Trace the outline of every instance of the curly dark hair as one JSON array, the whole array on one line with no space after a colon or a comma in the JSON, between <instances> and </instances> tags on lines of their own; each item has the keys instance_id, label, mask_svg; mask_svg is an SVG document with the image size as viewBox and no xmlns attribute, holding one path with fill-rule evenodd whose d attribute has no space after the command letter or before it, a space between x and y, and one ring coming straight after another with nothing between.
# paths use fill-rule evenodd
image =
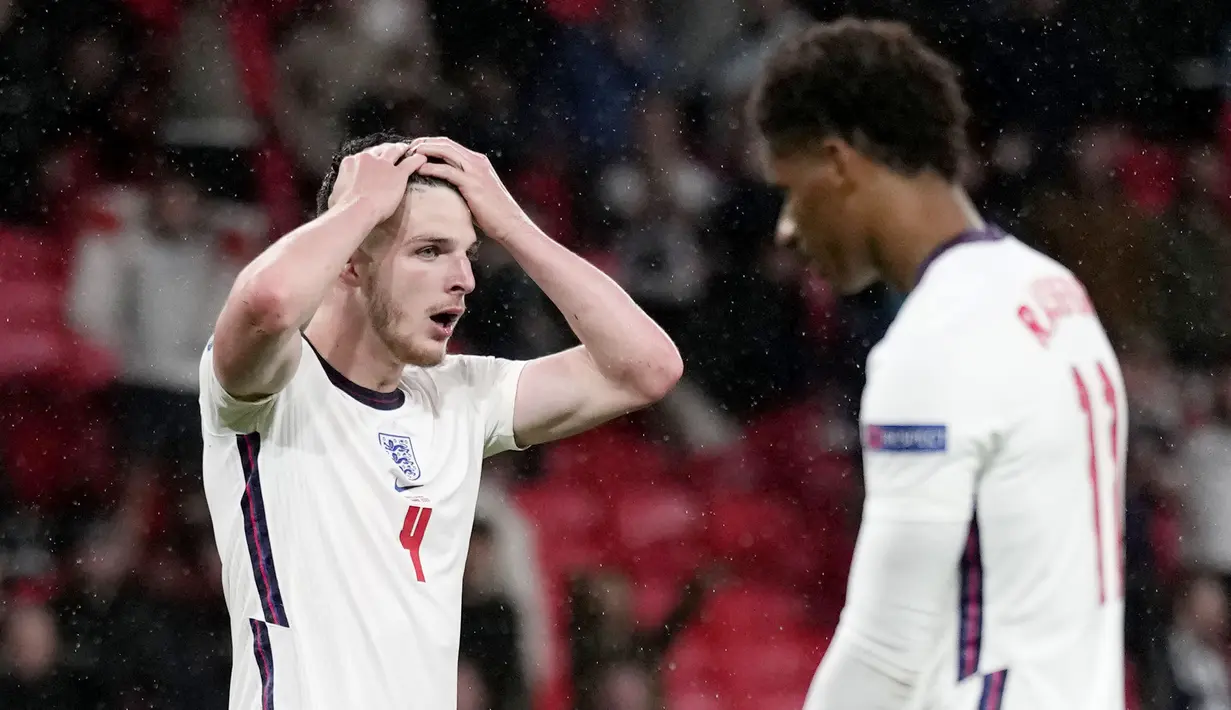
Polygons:
<instances>
[{"instance_id":1,"label":"curly dark hair","mask_svg":"<svg viewBox=\"0 0 1231 710\"><path fill-rule=\"evenodd\" d=\"M412 139L395 133L383 131L347 140L336 150L332 157L330 167L317 194L316 203L317 215L323 214L328 208L328 202L337 178L342 160L346 157L386 143L409 143ZM408 186L443 187L458 192L458 188L446 180L414 173L409 177Z\"/></svg>"},{"instance_id":2,"label":"curly dark hair","mask_svg":"<svg viewBox=\"0 0 1231 710\"><path fill-rule=\"evenodd\" d=\"M839 137L867 156L899 172L912 175L931 169L954 183L962 176L969 150L965 130L970 111L962 98L955 66L933 51L903 23L845 18L836 22L815 25L781 45L771 56L750 102L750 114L775 155L790 154L827 137Z\"/></svg>"}]
</instances>

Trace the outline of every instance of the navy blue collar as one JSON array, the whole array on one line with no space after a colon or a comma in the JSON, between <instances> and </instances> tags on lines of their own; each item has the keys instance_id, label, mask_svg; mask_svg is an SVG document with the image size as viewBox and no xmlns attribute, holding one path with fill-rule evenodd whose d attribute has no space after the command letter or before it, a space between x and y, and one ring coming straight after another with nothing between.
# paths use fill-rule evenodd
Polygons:
<instances>
[{"instance_id":1,"label":"navy blue collar","mask_svg":"<svg viewBox=\"0 0 1231 710\"><path fill-rule=\"evenodd\" d=\"M917 269L914 283L915 287L921 282L928 268L943 254L958 246L970 243L998 241L1007 237L1007 234L994 225L987 224L983 229L970 229L966 230L935 248L923 261Z\"/></svg>"},{"instance_id":2,"label":"navy blue collar","mask_svg":"<svg viewBox=\"0 0 1231 710\"><path fill-rule=\"evenodd\" d=\"M389 392L382 392L364 387L348 379L329 363L319 352L304 334L304 339L312 349L333 385L356 401L369 407L380 410L393 410L401 407L405 400L405 394L400 388Z\"/></svg>"}]
</instances>

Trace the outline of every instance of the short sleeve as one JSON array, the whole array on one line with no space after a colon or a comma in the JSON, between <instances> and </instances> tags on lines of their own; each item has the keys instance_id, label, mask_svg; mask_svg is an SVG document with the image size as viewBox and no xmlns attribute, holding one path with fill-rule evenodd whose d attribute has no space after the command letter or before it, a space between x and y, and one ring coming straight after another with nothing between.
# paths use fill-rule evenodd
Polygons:
<instances>
[{"instance_id":1,"label":"short sleeve","mask_svg":"<svg viewBox=\"0 0 1231 710\"><path fill-rule=\"evenodd\" d=\"M269 422L281 393L277 393L252 401L239 400L226 391L218 379L213 364L213 339L211 338L204 351L199 366L200 397L199 402L203 432L214 435L244 434L262 430Z\"/></svg>"},{"instance_id":2,"label":"short sleeve","mask_svg":"<svg viewBox=\"0 0 1231 710\"><path fill-rule=\"evenodd\" d=\"M927 347L875 353L871 360L861 416L867 498L865 515L915 522L966 522L971 518L977 476L998 446L998 420L1003 410L997 406L999 384L982 377L977 357L957 346L938 351Z\"/></svg>"},{"instance_id":3,"label":"short sleeve","mask_svg":"<svg viewBox=\"0 0 1231 710\"><path fill-rule=\"evenodd\" d=\"M509 450L519 450L526 448L517 444L514 434L514 410L518 385L525 361L510 360L488 356L458 355L466 383L471 387L478 404L479 413L483 420L484 442L484 458Z\"/></svg>"}]
</instances>

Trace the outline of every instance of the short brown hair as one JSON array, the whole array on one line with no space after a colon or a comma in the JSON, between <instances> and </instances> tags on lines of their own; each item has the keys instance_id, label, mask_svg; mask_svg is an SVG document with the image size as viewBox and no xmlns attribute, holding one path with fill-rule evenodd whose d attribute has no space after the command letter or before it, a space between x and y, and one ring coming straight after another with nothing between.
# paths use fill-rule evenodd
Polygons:
<instances>
[{"instance_id":1,"label":"short brown hair","mask_svg":"<svg viewBox=\"0 0 1231 710\"><path fill-rule=\"evenodd\" d=\"M317 216L323 214L329 207L328 202L337 179L341 163L346 157L360 153L370 148L389 143L410 143L412 139L402 135L390 132L379 132L347 140L333 154L330 167L317 193L316 206ZM443 187L460 194L459 188L444 179L422 175L416 172L408 180L408 186Z\"/></svg>"},{"instance_id":2,"label":"short brown hair","mask_svg":"<svg viewBox=\"0 0 1231 710\"><path fill-rule=\"evenodd\" d=\"M838 136L869 157L900 172L913 175L930 169L956 183L963 173L969 151L965 130L970 111L962 98L955 66L933 51L903 23L846 18L836 22L815 25L781 45L771 57L751 101L751 116L773 152L779 155L807 148L812 142Z\"/></svg>"}]
</instances>

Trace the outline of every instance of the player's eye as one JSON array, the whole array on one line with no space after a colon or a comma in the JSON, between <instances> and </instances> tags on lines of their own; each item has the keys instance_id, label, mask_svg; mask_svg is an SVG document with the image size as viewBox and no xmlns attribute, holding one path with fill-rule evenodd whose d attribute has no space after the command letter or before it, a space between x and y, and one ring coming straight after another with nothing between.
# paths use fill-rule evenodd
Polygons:
<instances>
[{"instance_id":1,"label":"player's eye","mask_svg":"<svg viewBox=\"0 0 1231 710\"><path fill-rule=\"evenodd\" d=\"M469 260L475 263L478 259L479 253L479 248L477 244L468 249L466 253Z\"/></svg>"},{"instance_id":2,"label":"player's eye","mask_svg":"<svg viewBox=\"0 0 1231 710\"><path fill-rule=\"evenodd\" d=\"M417 255L425 258L434 258L440 255L440 249L436 246L433 245L420 248L416 252Z\"/></svg>"}]
</instances>

